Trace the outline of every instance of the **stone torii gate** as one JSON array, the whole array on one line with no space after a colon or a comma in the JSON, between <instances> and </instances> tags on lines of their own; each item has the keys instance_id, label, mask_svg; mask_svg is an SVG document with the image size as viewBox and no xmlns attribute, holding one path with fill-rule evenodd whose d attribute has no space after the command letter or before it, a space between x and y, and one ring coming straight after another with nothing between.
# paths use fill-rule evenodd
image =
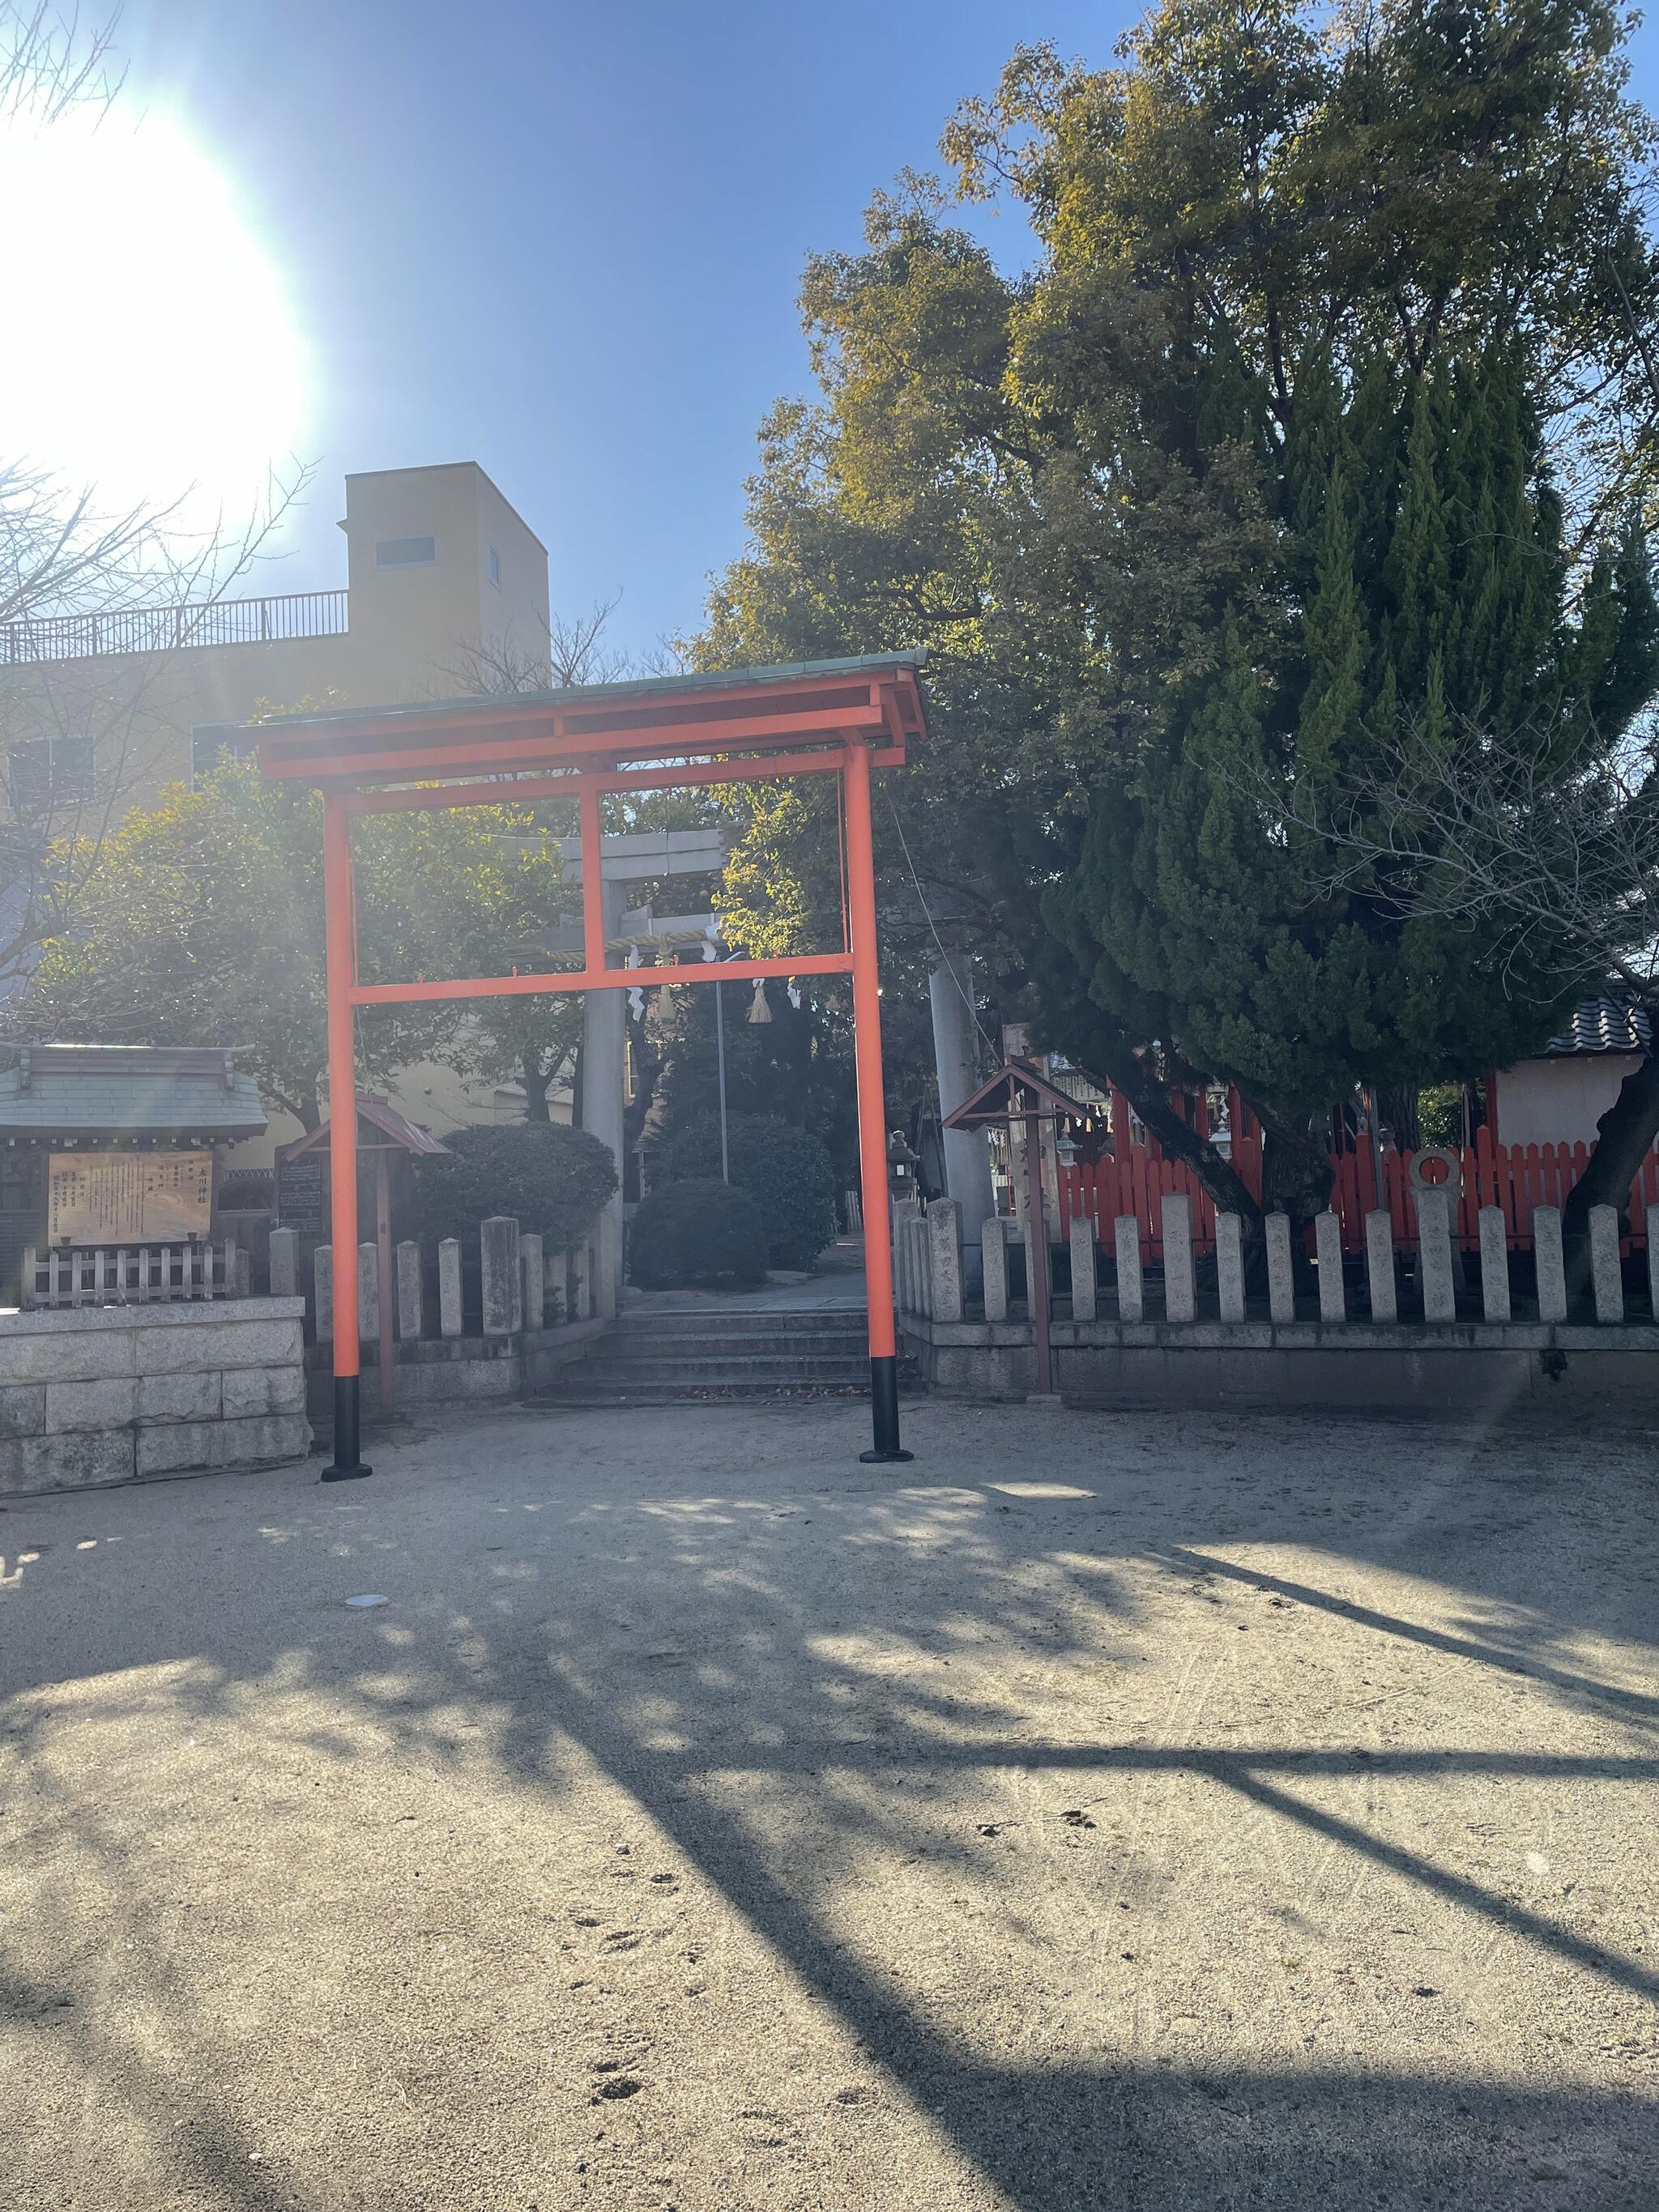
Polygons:
<instances>
[{"instance_id":1,"label":"stone torii gate","mask_svg":"<svg viewBox=\"0 0 1659 2212\"><path fill-rule=\"evenodd\" d=\"M926 735L916 654L896 654L569 689L526 695L285 717L246 727L266 779L295 781L322 791L331 1116L350 1128L356 1100L354 1019L357 1006L580 992L608 994L639 988L847 973L853 987L872 1394L873 1462L905 1459L899 1436L871 805L872 769L904 763L908 743ZM610 966L599 806L604 793L772 781L830 774L839 783L845 867L842 945L820 953L656 970ZM583 960L580 970L362 984L357 972L350 836L358 816L576 797L583 873ZM356 1158L349 1146L331 1153L336 1283L334 1459L324 1480L352 1479L370 1472L361 1458Z\"/></svg>"},{"instance_id":2,"label":"stone torii gate","mask_svg":"<svg viewBox=\"0 0 1659 2212\"><path fill-rule=\"evenodd\" d=\"M590 993L584 1007L582 1127L607 1144L617 1163L619 1184L600 1219L596 1295L598 1313L609 1319L617 1312L622 1282L623 1203L620 1180L623 1168L626 1046L626 1002L619 992ZM630 913L623 903L629 884L715 872L724 865L726 835L719 825L692 830L633 832L602 836L600 862L605 940L609 951L635 939L659 939L665 932L648 908ZM555 933L550 950L583 952L584 932L579 928ZM579 852L565 860L565 880L585 884L585 859Z\"/></svg>"}]
</instances>

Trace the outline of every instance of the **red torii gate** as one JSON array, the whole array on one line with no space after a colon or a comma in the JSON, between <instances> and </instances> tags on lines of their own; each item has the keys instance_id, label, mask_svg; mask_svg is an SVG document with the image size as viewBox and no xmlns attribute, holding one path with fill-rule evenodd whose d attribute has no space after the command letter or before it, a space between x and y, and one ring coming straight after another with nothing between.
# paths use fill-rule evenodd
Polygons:
<instances>
[{"instance_id":1,"label":"red torii gate","mask_svg":"<svg viewBox=\"0 0 1659 2212\"><path fill-rule=\"evenodd\" d=\"M903 764L908 741L926 735L916 655L902 653L566 689L513 696L292 716L248 726L264 778L303 782L323 793L330 1116L335 1128L355 1127L354 1008L360 1006L850 973L853 987L873 1439L866 1462L908 1460L899 1438L870 792L872 767ZM847 863L842 949L833 952L654 970L606 967L599 802L605 793L774 781L805 774L839 776ZM349 826L356 816L576 797L583 869L584 957L581 971L364 984L358 980ZM334 1457L325 1481L368 1474L361 1457L356 1160L349 1145L331 1151L334 1280Z\"/></svg>"}]
</instances>

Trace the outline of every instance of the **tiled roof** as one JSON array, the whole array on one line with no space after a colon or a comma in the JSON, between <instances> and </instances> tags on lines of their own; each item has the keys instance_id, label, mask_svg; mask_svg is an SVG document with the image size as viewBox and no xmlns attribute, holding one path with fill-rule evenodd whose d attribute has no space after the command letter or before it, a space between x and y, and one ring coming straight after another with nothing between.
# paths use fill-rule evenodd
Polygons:
<instances>
[{"instance_id":1,"label":"tiled roof","mask_svg":"<svg viewBox=\"0 0 1659 2212\"><path fill-rule=\"evenodd\" d=\"M1606 995L1580 1001L1574 1009L1567 1030L1547 1042L1545 1055L1588 1055L1603 1054L1642 1054L1650 1048L1651 1026L1648 1014L1612 997Z\"/></svg>"},{"instance_id":2,"label":"tiled roof","mask_svg":"<svg viewBox=\"0 0 1659 2212\"><path fill-rule=\"evenodd\" d=\"M235 1071L229 1053L220 1048L193 1048L46 1045L17 1048L15 1065L0 1069L0 1134L149 1135L171 1133L237 1138L258 1134L267 1124L253 1079Z\"/></svg>"}]
</instances>

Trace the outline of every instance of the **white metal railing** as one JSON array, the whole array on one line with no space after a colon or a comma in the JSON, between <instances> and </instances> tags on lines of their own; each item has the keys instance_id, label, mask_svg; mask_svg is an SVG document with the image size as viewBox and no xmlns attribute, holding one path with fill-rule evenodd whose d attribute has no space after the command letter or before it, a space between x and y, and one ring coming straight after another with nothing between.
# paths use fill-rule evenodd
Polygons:
<instances>
[{"instance_id":1,"label":"white metal railing","mask_svg":"<svg viewBox=\"0 0 1659 2212\"><path fill-rule=\"evenodd\" d=\"M103 656L343 635L348 629L348 592L343 588L240 599L226 599L18 620L0 625L0 665L15 665Z\"/></svg>"},{"instance_id":2,"label":"white metal railing","mask_svg":"<svg viewBox=\"0 0 1659 2212\"><path fill-rule=\"evenodd\" d=\"M206 1243L85 1247L26 1248L23 1256L21 1304L26 1310L209 1300L241 1295L247 1255L240 1252L233 1238L216 1246Z\"/></svg>"}]
</instances>

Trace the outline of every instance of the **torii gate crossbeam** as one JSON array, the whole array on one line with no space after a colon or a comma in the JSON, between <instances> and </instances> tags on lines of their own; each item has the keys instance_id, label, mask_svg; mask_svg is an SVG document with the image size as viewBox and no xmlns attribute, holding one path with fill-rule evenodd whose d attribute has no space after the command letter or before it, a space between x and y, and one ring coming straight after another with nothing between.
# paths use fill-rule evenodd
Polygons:
<instances>
[{"instance_id":1,"label":"torii gate crossbeam","mask_svg":"<svg viewBox=\"0 0 1659 2212\"><path fill-rule=\"evenodd\" d=\"M577 688L514 696L286 717L248 726L264 778L307 783L323 793L330 1117L334 1128L355 1127L355 1009L360 1006L849 974L853 987L873 1439L867 1462L908 1459L900 1445L871 806L872 769L903 763L908 741L926 735L915 655L891 655ZM815 774L839 778L845 866L842 946L829 952L653 970L607 967L601 869L600 799L608 793L778 781ZM350 831L357 816L576 798L583 869L583 963L580 971L363 984L358 978ZM369 1474L361 1457L356 1160L349 1146L331 1152L334 1278L334 1457L325 1480Z\"/></svg>"}]
</instances>

